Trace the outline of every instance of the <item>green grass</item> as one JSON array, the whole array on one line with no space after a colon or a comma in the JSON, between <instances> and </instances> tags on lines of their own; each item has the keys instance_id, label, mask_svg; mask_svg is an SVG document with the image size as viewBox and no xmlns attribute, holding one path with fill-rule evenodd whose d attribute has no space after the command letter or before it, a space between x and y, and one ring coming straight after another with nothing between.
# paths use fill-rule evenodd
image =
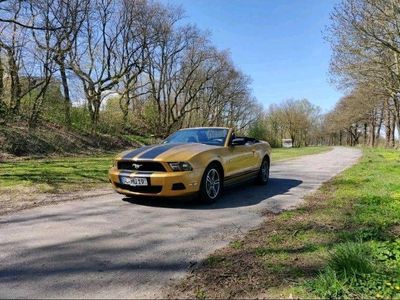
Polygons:
<instances>
[{"instance_id":1,"label":"green grass","mask_svg":"<svg viewBox=\"0 0 400 300\"><path fill-rule=\"evenodd\" d=\"M44 192L58 192L62 191L89 188L108 181L107 176L107 172L111 165L114 154L91 157L74 157L60 158L38 159L25 160L13 162L4 162L0 163L0 191L20 186L27 187L35 187Z\"/></svg>"},{"instance_id":2,"label":"green grass","mask_svg":"<svg viewBox=\"0 0 400 300\"><path fill-rule=\"evenodd\" d=\"M294 158L305 155L317 154L331 150L333 148L324 146L322 147L313 147L291 148L273 148L272 151L272 161L277 161L289 159Z\"/></svg>"},{"instance_id":3,"label":"green grass","mask_svg":"<svg viewBox=\"0 0 400 300\"><path fill-rule=\"evenodd\" d=\"M146 136L132 135L124 135L123 137L129 141L131 142L135 142L141 145L145 145L154 144L154 138Z\"/></svg>"},{"instance_id":4,"label":"green grass","mask_svg":"<svg viewBox=\"0 0 400 300\"><path fill-rule=\"evenodd\" d=\"M213 265L200 268L190 279L180 284L189 289L193 286L200 288L211 298L243 297L290 298L391 298L400 299L400 151L384 149L364 149L364 154L360 162L325 184L314 194L306 198L305 204L298 209L268 216L261 227L251 232L240 240L241 247L234 247L239 241L231 242L230 246L222 249L213 254ZM217 274L233 274L223 277Z\"/></svg>"},{"instance_id":5,"label":"green grass","mask_svg":"<svg viewBox=\"0 0 400 300\"><path fill-rule=\"evenodd\" d=\"M371 260L371 256L368 250L368 247L364 247L363 243L353 242L348 242L346 243L342 243L336 246L334 250L330 254L328 260L328 265L327 265L330 270L334 270L337 275L341 277L352 276L357 276L357 274L367 274L373 272L373 265Z\"/></svg>"},{"instance_id":6,"label":"green grass","mask_svg":"<svg viewBox=\"0 0 400 300\"><path fill-rule=\"evenodd\" d=\"M365 149L363 158L359 163L323 186L318 193L309 199L305 207L293 212L287 212L277 217L276 223L282 225L277 233L287 242L283 250L280 242L275 242L272 236L267 238L268 244L266 248L277 248L289 255L289 260L293 258L293 249L303 249L302 253L296 253L296 258L304 271L311 268L315 270L308 276L300 276L296 279L297 283L280 287L282 291L290 291L294 286L311 297L334 298L340 297L361 298L379 297L400 298L400 292L400 152L395 150L379 149ZM301 240L292 238L292 231L304 227L303 234L308 232L308 238ZM269 257L265 260L274 260L274 254ZM290 223L286 215L290 215Z\"/></svg>"},{"instance_id":7,"label":"green grass","mask_svg":"<svg viewBox=\"0 0 400 300\"><path fill-rule=\"evenodd\" d=\"M326 218L343 224L341 230L336 233L337 244L328 249L329 253L326 260L326 266L319 273L317 279L310 279L304 286L312 293L325 298L347 297L364 298L400 298L400 152L395 150L375 149L367 149L360 163L347 171L333 181L330 189L325 188L321 191L328 191L328 207L320 213ZM327 282L335 282L336 289L332 289ZM327 213L337 216L328 218Z\"/></svg>"}]
</instances>

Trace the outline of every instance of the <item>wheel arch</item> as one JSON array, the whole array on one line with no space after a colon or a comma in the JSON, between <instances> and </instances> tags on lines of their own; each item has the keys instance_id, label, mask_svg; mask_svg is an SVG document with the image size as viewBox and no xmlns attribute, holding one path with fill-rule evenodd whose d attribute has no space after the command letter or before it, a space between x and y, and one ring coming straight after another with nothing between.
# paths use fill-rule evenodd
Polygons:
<instances>
[{"instance_id":1,"label":"wheel arch","mask_svg":"<svg viewBox=\"0 0 400 300\"><path fill-rule=\"evenodd\" d=\"M211 165L213 164L217 165L221 173L222 179L224 178L224 172L225 174L224 169L222 164L219 160L215 159L213 160L211 160L207 165L206 169Z\"/></svg>"},{"instance_id":2,"label":"wheel arch","mask_svg":"<svg viewBox=\"0 0 400 300\"><path fill-rule=\"evenodd\" d=\"M268 153L266 153L263 158L263 159L267 159L269 167L271 165L271 161L270 156Z\"/></svg>"}]
</instances>

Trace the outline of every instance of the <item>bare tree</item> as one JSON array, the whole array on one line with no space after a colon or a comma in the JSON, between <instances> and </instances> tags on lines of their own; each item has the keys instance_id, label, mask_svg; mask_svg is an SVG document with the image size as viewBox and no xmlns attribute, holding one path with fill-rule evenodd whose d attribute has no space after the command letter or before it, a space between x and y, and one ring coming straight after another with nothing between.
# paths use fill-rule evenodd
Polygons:
<instances>
[{"instance_id":1,"label":"bare tree","mask_svg":"<svg viewBox=\"0 0 400 300\"><path fill-rule=\"evenodd\" d=\"M339 137L339 143L342 144L342 138L347 136L348 144L353 146L359 143L360 138L363 137L363 141L364 145L370 144L372 146L376 146L376 132L378 131L379 107L376 102L384 103L386 98L381 95L375 93L375 89L370 86L359 86L348 95L342 98L328 115L325 121L327 128L334 136Z\"/></svg>"},{"instance_id":2,"label":"bare tree","mask_svg":"<svg viewBox=\"0 0 400 300\"><path fill-rule=\"evenodd\" d=\"M92 133L96 132L99 119L99 115L101 104L105 96L113 91L120 81L132 68L136 66L132 57L136 56L138 52L142 51L143 46L135 43L123 44L134 37L123 12L126 7L117 4L112 0L98 0L92 2L88 15L82 27L82 32L75 41L73 50L70 54L70 67L82 83L87 101L92 123Z\"/></svg>"},{"instance_id":3,"label":"bare tree","mask_svg":"<svg viewBox=\"0 0 400 300\"><path fill-rule=\"evenodd\" d=\"M304 99L300 100L294 100L290 99L285 101L278 106L279 119L282 125L284 131L292 141L293 145L298 146L307 145L308 135L320 113L319 108L311 104L308 100Z\"/></svg>"},{"instance_id":4,"label":"bare tree","mask_svg":"<svg viewBox=\"0 0 400 300\"><path fill-rule=\"evenodd\" d=\"M385 93L388 101L393 104L386 106L386 120L394 111L395 121L387 119L386 128L389 136L394 134L396 126L400 129L400 109L399 100L400 82L399 63L400 45L398 37L400 36L400 12L398 8L400 4L399 0L346 0L337 6L332 14L332 23L328 32L328 38L331 42L334 53L332 57L331 71L334 77L338 82L346 87L367 84L374 87L381 93ZM398 125L393 126L389 126L390 121Z\"/></svg>"},{"instance_id":5,"label":"bare tree","mask_svg":"<svg viewBox=\"0 0 400 300\"><path fill-rule=\"evenodd\" d=\"M47 107L53 105L57 107L58 116L52 119L71 127L71 111L73 92L84 98L84 108L79 108L83 117L89 116L90 120L83 123L86 129L91 122L91 133L97 133L100 121L113 122L112 118L107 118L103 109L115 110L112 115L120 118L118 125L111 127L131 132L142 130L164 136L181 127L196 125L232 126L244 132L258 117L260 108L249 87L251 79L235 68L227 51L218 51L209 41L207 32L202 32L194 26L182 23L183 11L179 8L145 0L53 0L0 0L0 110L0 119L9 114L28 120L31 129L37 125ZM106 100L118 101L118 105L102 105ZM69 84L77 82L81 85L71 89ZM61 104L64 108L64 116L62 121ZM49 92L59 89L59 93ZM56 99L48 99L56 95Z\"/></svg>"},{"instance_id":6,"label":"bare tree","mask_svg":"<svg viewBox=\"0 0 400 300\"><path fill-rule=\"evenodd\" d=\"M158 33L153 26L156 21L164 9L161 5L152 5L145 1L138 1L134 2L126 0L122 4L124 7L123 11L124 21L127 30L123 38L123 47L126 47L127 52L134 50L134 55L128 57L123 63L126 67L127 71L121 79L118 91L121 95L120 100L120 107L123 114L123 123L125 131L129 131L128 116L130 106L132 106L132 111L139 113L139 98L149 93L147 87L150 83L147 77L143 75L144 70L149 61L149 57L153 54L149 49L153 49Z\"/></svg>"},{"instance_id":7,"label":"bare tree","mask_svg":"<svg viewBox=\"0 0 400 300\"><path fill-rule=\"evenodd\" d=\"M25 28L20 26L14 22L0 24L0 56L2 51L6 56L6 61L1 63L4 75L4 69L8 75L2 77L2 111L9 116L15 117L20 114L21 101L26 95L30 94L33 90L37 90L45 87L47 79L39 77L35 69L35 64L33 60L34 53L33 46L29 37L30 32ZM24 8L23 2L19 1L9 7L9 13L13 13L12 20L18 20ZM6 82L4 82L4 78L7 78ZM7 84L8 88L4 88Z\"/></svg>"},{"instance_id":8,"label":"bare tree","mask_svg":"<svg viewBox=\"0 0 400 300\"><path fill-rule=\"evenodd\" d=\"M67 67L66 62L67 55L72 49L73 44L77 37L80 29L87 13L88 1L84 0L80 1L62 1L36 0L30 2L30 10L33 17L31 22L35 28L40 26L40 30L36 29L31 30L33 39L39 52L44 52L46 57L44 65L48 66L54 62L58 67L64 94L64 118L67 126L71 126L70 111L71 102L66 71ZM49 83L49 80L46 80L47 84ZM52 77L54 72L52 71Z\"/></svg>"}]
</instances>

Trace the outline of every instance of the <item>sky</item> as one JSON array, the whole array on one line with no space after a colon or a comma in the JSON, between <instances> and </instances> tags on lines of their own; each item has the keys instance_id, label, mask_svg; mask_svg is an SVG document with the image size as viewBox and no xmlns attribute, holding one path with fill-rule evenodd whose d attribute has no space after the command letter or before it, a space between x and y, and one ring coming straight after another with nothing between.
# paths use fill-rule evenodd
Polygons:
<instances>
[{"instance_id":1,"label":"sky","mask_svg":"<svg viewBox=\"0 0 400 300\"><path fill-rule=\"evenodd\" d=\"M329 63L331 51L329 45L323 38L323 31L329 23L329 15L337 0L170 0L162 0L164 4L180 5L185 11L185 22L195 24L202 30L209 30L211 34L210 39L217 48L230 50L233 61L238 68L251 77L253 81L251 87L254 95L266 108L271 104L291 98L297 99L306 98L311 102L319 106L326 112L332 108L342 95L329 81Z\"/></svg>"}]
</instances>

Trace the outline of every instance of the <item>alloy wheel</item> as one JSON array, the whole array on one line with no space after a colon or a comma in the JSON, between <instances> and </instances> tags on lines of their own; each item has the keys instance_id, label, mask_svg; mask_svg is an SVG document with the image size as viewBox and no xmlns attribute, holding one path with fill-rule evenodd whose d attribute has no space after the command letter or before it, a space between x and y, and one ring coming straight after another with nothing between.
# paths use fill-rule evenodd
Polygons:
<instances>
[{"instance_id":1,"label":"alloy wheel","mask_svg":"<svg viewBox=\"0 0 400 300\"><path fill-rule=\"evenodd\" d=\"M219 174L217 170L212 168L212 169L209 170L206 177L206 192L208 196L212 199L216 198L218 196L220 188L220 178Z\"/></svg>"},{"instance_id":2,"label":"alloy wheel","mask_svg":"<svg viewBox=\"0 0 400 300\"><path fill-rule=\"evenodd\" d=\"M264 182L268 180L269 176L269 165L266 159L265 161L264 159L261 170L262 179Z\"/></svg>"}]
</instances>

